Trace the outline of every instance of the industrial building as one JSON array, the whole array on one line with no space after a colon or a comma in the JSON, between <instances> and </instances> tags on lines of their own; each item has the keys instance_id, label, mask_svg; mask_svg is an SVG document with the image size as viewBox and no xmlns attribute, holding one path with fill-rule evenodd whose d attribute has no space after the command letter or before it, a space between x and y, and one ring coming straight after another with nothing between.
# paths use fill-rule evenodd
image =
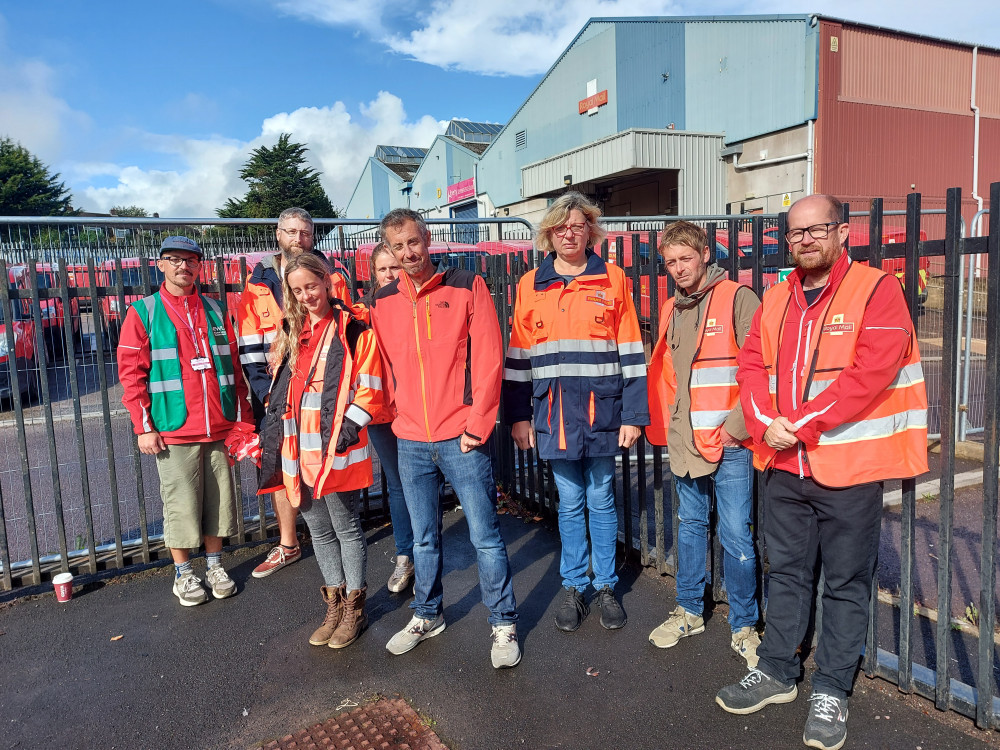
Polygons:
<instances>
[{"instance_id":1,"label":"industrial building","mask_svg":"<svg viewBox=\"0 0 1000 750\"><path fill-rule=\"evenodd\" d=\"M943 40L817 15L715 17L599 18L588 22L506 124L491 133L485 148L469 149L450 133L437 139L409 182L385 183L391 195L373 196L381 188L363 175L347 213L351 217L384 215L383 206L407 205L433 217L517 215L536 220L553 198L570 186L594 197L608 216L778 212L806 193L834 193L862 209L874 195L886 198L886 209L903 208L907 192L922 192L924 208L943 208L946 188L963 187L967 218L984 202L988 181L1000 179L1000 50Z\"/></svg>"}]
</instances>

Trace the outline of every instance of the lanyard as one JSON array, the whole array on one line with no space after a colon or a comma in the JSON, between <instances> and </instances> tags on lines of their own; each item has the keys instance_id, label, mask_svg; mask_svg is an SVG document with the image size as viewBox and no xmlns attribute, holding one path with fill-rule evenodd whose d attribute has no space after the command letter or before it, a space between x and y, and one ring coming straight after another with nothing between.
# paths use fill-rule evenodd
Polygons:
<instances>
[{"instance_id":1,"label":"lanyard","mask_svg":"<svg viewBox=\"0 0 1000 750\"><path fill-rule=\"evenodd\" d=\"M191 317L190 306L186 303L184 313L165 297L165 295L161 294L161 300L165 306L170 308L181 321L184 326L189 332L197 354L210 357L210 350L203 330L201 331L202 337L202 342L200 343L196 329L198 314L196 309L194 321ZM186 295L185 300L189 296L197 298L197 295Z\"/></svg>"}]
</instances>

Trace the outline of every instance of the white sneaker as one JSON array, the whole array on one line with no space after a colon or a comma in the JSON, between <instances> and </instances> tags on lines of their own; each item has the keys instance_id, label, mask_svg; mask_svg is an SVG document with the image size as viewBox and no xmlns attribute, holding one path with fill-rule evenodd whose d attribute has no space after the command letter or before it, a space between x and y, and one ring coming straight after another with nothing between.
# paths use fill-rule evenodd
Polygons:
<instances>
[{"instance_id":1,"label":"white sneaker","mask_svg":"<svg viewBox=\"0 0 1000 750\"><path fill-rule=\"evenodd\" d=\"M386 645L386 650L395 655L400 655L408 652L417 646L422 641L435 636L442 632L447 627L442 613L433 620L422 619L418 616L414 616L405 628L394 635Z\"/></svg>"},{"instance_id":2,"label":"white sneaker","mask_svg":"<svg viewBox=\"0 0 1000 750\"><path fill-rule=\"evenodd\" d=\"M177 596L182 606L195 606L204 603L208 600L208 594L201 584L201 579L197 577L194 573L187 573L178 578L175 577L173 588L173 594Z\"/></svg>"},{"instance_id":3,"label":"white sneaker","mask_svg":"<svg viewBox=\"0 0 1000 750\"><path fill-rule=\"evenodd\" d=\"M515 624L501 624L492 627L492 636L491 659L495 669L515 667L521 659Z\"/></svg>"},{"instance_id":4,"label":"white sneaker","mask_svg":"<svg viewBox=\"0 0 1000 750\"><path fill-rule=\"evenodd\" d=\"M229 576L223 567L220 565L209 567L206 572L206 580L210 587L213 595L217 599L221 599L229 597L235 594L237 590L236 584Z\"/></svg>"}]
</instances>

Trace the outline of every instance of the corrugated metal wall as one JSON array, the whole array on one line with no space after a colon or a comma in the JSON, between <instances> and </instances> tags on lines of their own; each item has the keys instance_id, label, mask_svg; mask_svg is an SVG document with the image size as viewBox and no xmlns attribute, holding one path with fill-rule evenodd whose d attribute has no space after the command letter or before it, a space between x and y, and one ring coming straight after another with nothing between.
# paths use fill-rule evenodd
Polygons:
<instances>
[{"instance_id":1,"label":"corrugated metal wall","mask_svg":"<svg viewBox=\"0 0 1000 750\"><path fill-rule=\"evenodd\" d=\"M589 26L586 33L573 44L519 110L483 156L479 168L480 184L487 187L493 204L500 206L521 201L520 169L525 165L614 134L619 130L617 119L618 95L615 84L616 44L615 23L594 23ZM595 116L579 115L578 102L586 97L586 82L596 78L599 91L608 89L609 102ZM515 135L525 130L526 146L520 149L515 148Z\"/></svg>"},{"instance_id":2,"label":"corrugated metal wall","mask_svg":"<svg viewBox=\"0 0 1000 750\"><path fill-rule=\"evenodd\" d=\"M616 24L618 126L620 131L632 128L667 128L672 122L676 130L688 129L685 112L685 92L686 82L684 40L684 23L620 22Z\"/></svg>"},{"instance_id":3,"label":"corrugated metal wall","mask_svg":"<svg viewBox=\"0 0 1000 750\"><path fill-rule=\"evenodd\" d=\"M809 26L808 19L800 17L786 20L741 20L734 22L717 20L685 23L686 127L694 131L726 133L726 142L731 143L797 125L815 117L816 105L816 54L817 30Z\"/></svg>"},{"instance_id":4,"label":"corrugated metal wall","mask_svg":"<svg viewBox=\"0 0 1000 750\"><path fill-rule=\"evenodd\" d=\"M947 187L962 186L968 207L967 218L971 218L974 138L974 119L970 108L972 51L968 47L827 21L820 22L819 113L816 130L815 190L848 197L861 208L873 196L902 200L913 188L923 194L925 207L944 197ZM980 51L978 58L977 95L981 109L979 191L985 197L989 183L1000 177L1000 54Z\"/></svg>"}]
</instances>

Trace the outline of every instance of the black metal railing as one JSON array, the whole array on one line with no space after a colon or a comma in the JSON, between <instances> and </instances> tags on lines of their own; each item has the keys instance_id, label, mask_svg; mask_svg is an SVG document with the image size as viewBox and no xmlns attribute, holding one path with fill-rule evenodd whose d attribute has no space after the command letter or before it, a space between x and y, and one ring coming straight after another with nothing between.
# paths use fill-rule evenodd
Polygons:
<instances>
[{"instance_id":1,"label":"black metal railing","mask_svg":"<svg viewBox=\"0 0 1000 750\"><path fill-rule=\"evenodd\" d=\"M162 235L188 232L207 249L201 288L231 312L257 253L273 252L274 221L87 219L88 231L76 220L0 219L0 272L10 283L0 285L0 314L8 357L0 369L0 393L10 391L0 414L0 589L12 596L31 591L63 569L85 577L164 559L161 512L154 466L137 451L130 421L121 404L113 345L127 304L157 288L154 258ZM884 212L880 201L846 214L868 241L851 245L850 256L900 275L920 342L929 396L931 432L940 435L939 487L930 501L915 479L897 483L901 501L888 512L883 542L898 559L898 570L880 569L884 584L875 594L863 670L933 700L938 707L973 716L980 727L998 727L995 639L996 613L997 398L1000 334L1000 224L990 221L988 237L964 237L958 189L950 191L942 231L927 232L919 195L910 195L906 213ZM977 258L986 287L985 321L975 329L990 355L974 362L985 459L980 490L981 527L970 530L979 567L978 591L969 591L970 569L955 570L954 558L957 387L963 341L958 329L963 259ZM621 456L616 488L625 555L666 575L675 570L677 500L667 450L640 441ZM777 215L689 217L707 228L715 258L734 278L763 293L790 264L785 240L786 214ZM530 248L530 225L516 222L432 221L434 241L450 243L458 236L496 244L462 259L484 275L491 288L506 347L517 281L539 258ZM611 241L599 248L603 257L623 267L630 279L648 348L655 342L661 305L674 290L656 255L657 236L673 217L606 219ZM499 425L491 444L499 485L536 514L554 520L558 502L550 467L514 445L505 427ZM342 263L353 283L360 279L353 255L376 239L373 222L317 221L317 247ZM274 530L269 498L256 495L256 474L251 466L234 466L240 512L236 544L264 540ZM364 497L364 515L371 521L388 520L383 483L379 480ZM978 627L956 630L956 595L975 597ZM720 545L714 540L710 564L714 599L725 602ZM930 268L940 299L926 302L919 271ZM1000 205L1000 182L991 188L991 206ZM906 237L885 242L891 224ZM937 557L931 577L926 568L929 553ZM756 529L765 508L755 502ZM766 550L757 538L759 560L766 561Z\"/></svg>"}]
</instances>

